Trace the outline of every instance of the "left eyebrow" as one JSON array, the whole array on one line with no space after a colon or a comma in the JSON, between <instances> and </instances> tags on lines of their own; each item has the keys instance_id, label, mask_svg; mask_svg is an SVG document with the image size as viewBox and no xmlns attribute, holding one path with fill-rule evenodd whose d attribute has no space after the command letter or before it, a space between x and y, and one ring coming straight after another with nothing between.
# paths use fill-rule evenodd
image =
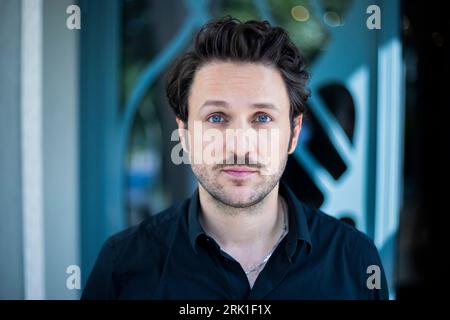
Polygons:
<instances>
[{"instance_id":1,"label":"left eyebrow","mask_svg":"<svg viewBox=\"0 0 450 320\"><path fill-rule=\"evenodd\" d=\"M253 103L255 104L251 104L251 107L259 109L268 109L273 110L279 112L280 110L274 104L270 103Z\"/></svg>"}]
</instances>

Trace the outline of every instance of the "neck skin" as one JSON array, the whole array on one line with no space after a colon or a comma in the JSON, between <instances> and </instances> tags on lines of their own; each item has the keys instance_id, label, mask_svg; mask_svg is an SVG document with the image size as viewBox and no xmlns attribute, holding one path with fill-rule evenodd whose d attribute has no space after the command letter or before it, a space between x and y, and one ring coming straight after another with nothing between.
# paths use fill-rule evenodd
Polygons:
<instances>
[{"instance_id":1,"label":"neck skin","mask_svg":"<svg viewBox=\"0 0 450 320\"><path fill-rule=\"evenodd\" d=\"M214 198L199 184L200 216L200 222L206 233L215 239L224 251L231 253L234 257L249 254L259 256L265 253L279 236L282 231L283 218L281 200L279 194L279 184L277 184L271 192L259 203L247 208L236 208L228 206L218 201Z\"/></svg>"}]
</instances>

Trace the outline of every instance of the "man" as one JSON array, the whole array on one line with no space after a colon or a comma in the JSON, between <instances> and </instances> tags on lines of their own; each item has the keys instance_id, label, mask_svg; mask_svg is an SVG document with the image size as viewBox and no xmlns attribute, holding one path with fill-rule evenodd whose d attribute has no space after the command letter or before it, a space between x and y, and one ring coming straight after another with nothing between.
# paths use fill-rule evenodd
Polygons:
<instances>
[{"instance_id":1,"label":"man","mask_svg":"<svg viewBox=\"0 0 450 320\"><path fill-rule=\"evenodd\" d=\"M300 202L286 185L280 181L288 157L296 148L302 124L302 117L309 93L306 87L308 76L303 58L284 30L264 22L251 21L244 23L229 17L208 22L197 34L193 50L182 55L173 65L168 73L167 92L168 100L175 113L183 149L188 153L192 169L199 182L198 188L190 199L108 239L102 249L84 290L82 299L386 299L388 295L386 280L377 250L370 239L354 228Z\"/></svg>"}]
</instances>

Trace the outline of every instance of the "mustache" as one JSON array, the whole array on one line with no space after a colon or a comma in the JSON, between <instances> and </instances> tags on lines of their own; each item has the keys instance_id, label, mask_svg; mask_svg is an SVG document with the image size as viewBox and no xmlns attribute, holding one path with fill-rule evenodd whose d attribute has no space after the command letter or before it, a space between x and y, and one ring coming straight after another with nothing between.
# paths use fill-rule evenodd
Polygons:
<instances>
[{"instance_id":1,"label":"mustache","mask_svg":"<svg viewBox=\"0 0 450 320\"><path fill-rule=\"evenodd\" d=\"M223 161L223 163L213 165L213 169L223 169L224 167L228 167L231 165L239 165L246 166L250 168L260 169L264 167L265 166L260 163L256 161L251 159L247 156L245 158L234 156L233 158L229 158L225 161Z\"/></svg>"}]
</instances>

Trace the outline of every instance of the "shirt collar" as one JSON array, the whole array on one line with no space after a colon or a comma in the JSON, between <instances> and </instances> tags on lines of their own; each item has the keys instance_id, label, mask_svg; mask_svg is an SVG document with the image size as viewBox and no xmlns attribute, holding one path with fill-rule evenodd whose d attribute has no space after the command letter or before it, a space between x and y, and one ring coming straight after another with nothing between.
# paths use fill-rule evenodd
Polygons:
<instances>
[{"instance_id":1,"label":"shirt collar","mask_svg":"<svg viewBox=\"0 0 450 320\"><path fill-rule=\"evenodd\" d=\"M312 248L311 239L308 226L304 207L300 201L296 197L292 191L284 181L280 181L279 188L279 194L282 195L286 202L288 207L289 225L289 231L287 237L286 249L290 260L297 249L298 240L306 242L309 247L310 252ZM188 210L188 232L191 245L195 253L197 253L197 240L199 236L205 234L205 233L199 222L198 216L199 212L199 199L198 186L190 198Z\"/></svg>"}]
</instances>

